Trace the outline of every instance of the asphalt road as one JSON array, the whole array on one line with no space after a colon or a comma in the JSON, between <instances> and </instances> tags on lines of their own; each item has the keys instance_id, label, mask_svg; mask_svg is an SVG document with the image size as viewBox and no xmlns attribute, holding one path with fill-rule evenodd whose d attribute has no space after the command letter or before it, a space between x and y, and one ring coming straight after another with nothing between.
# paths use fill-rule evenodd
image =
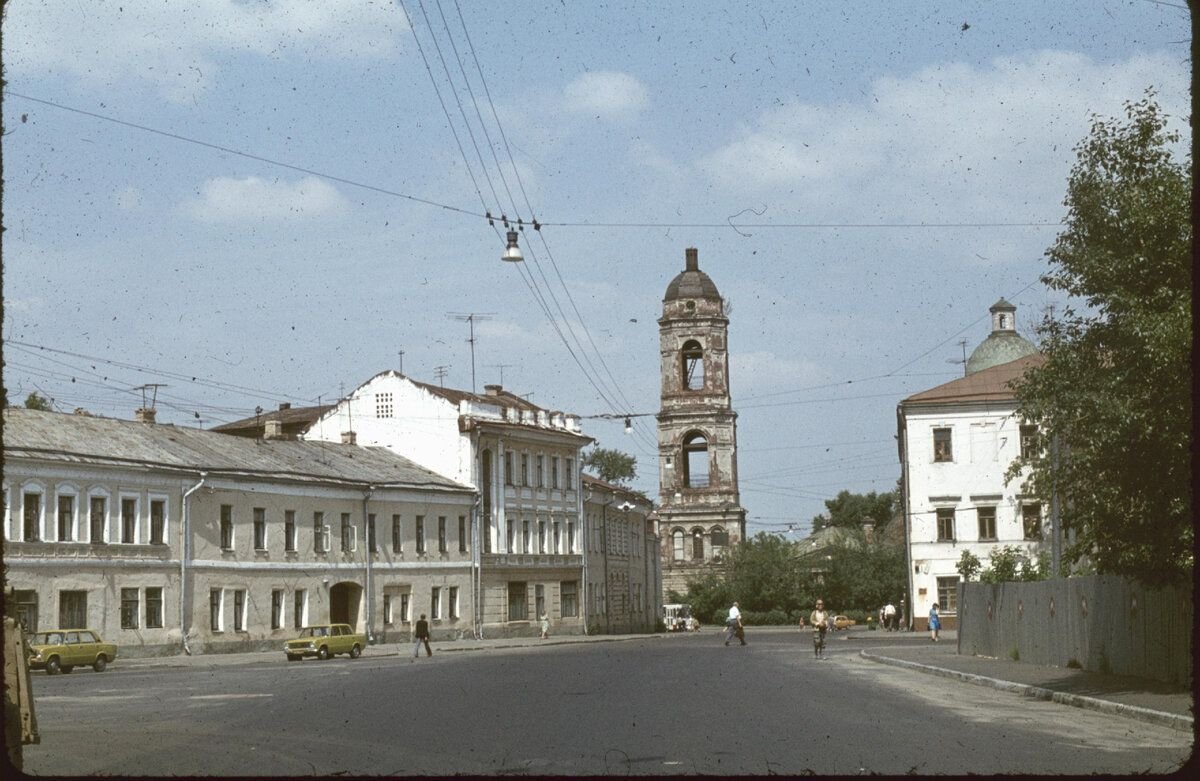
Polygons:
<instances>
[{"instance_id":1,"label":"asphalt road","mask_svg":"<svg viewBox=\"0 0 1200 781\"><path fill-rule=\"evenodd\" d=\"M531 774L821 774L1166 773L1177 769L1191 754L1190 734L872 663L857 656L862 644L832 640L829 660L814 660L807 632L750 629L747 647L725 647L714 632L622 642L437 654L431 659L369 653L357 660L259 662L221 667L123 668L119 661L101 675L85 669L52 678L36 672L34 686L42 744L26 748L25 772L48 775L126 775Z\"/></svg>"}]
</instances>

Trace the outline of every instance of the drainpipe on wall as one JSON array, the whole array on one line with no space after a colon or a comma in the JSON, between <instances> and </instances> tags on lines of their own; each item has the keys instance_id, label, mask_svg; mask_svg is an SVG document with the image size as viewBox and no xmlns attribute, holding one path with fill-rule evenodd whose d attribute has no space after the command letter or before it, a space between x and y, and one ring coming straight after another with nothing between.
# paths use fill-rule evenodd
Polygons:
<instances>
[{"instance_id":1,"label":"drainpipe on wall","mask_svg":"<svg viewBox=\"0 0 1200 781\"><path fill-rule=\"evenodd\" d=\"M192 494L203 486L207 477L207 472L200 471L200 481L182 494L182 517L180 527L180 572L179 595L179 614L181 634L181 646L186 655L193 654L187 642L188 626L187 615L185 611L186 577L186 569L188 558L188 542L190 538L190 519L188 499Z\"/></svg>"},{"instance_id":2,"label":"drainpipe on wall","mask_svg":"<svg viewBox=\"0 0 1200 781\"><path fill-rule=\"evenodd\" d=\"M372 530L369 524L368 502L376 486L368 484L364 489L363 502L363 519L365 558L365 589L366 611L366 632L368 645L373 644L375 640L374 635L372 581L371 575L372 553L371 547L372 537Z\"/></svg>"}]
</instances>

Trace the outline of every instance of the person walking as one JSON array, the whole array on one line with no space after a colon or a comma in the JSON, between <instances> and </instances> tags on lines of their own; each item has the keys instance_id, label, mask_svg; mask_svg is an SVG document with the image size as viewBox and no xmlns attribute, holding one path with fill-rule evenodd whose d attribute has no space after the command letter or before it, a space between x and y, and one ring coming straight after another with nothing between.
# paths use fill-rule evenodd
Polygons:
<instances>
[{"instance_id":1,"label":"person walking","mask_svg":"<svg viewBox=\"0 0 1200 781\"><path fill-rule=\"evenodd\" d=\"M549 636L550 624L547 613L543 613L540 618L541 624L541 630L540 639L548 639Z\"/></svg>"},{"instance_id":2,"label":"person walking","mask_svg":"<svg viewBox=\"0 0 1200 781\"><path fill-rule=\"evenodd\" d=\"M896 607L890 602L883 608L887 631L893 631L897 629L896 615Z\"/></svg>"},{"instance_id":3,"label":"person walking","mask_svg":"<svg viewBox=\"0 0 1200 781\"><path fill-rule=\"evenodd\" d=\"M728 616L726 622L726 628L724 644L728 646L733 638L738 635L739 627L741 620L741 616L738 602L735 601L729 610ZM741 643L745 645L744 638Z\"/></svg>"},{"instance_id":4,"label":"person walking","mask_svg":"<svg viewBox=\"0 0 1200 781\"><path fill-rule=\"evenodd\" d=\"M810 613L809 622L813 629L813 634L814 652L815 658L820 659L824 658L825 642L829 617L824 608L823 600L818 599L815 605L815 609Z\"/></svg>"},{"instance_id":5,"label":"person walking","mask_svg":"<svg viewBox=\"0 0 1200 781\"><path fill-rule=\"evenodd\" d=\"M418 658L420 649L423 642L426 651L427 657L432 657L432 652L429 643L430 630L429 629L429 624L426 618L426 614L421 614L419 619L416 623L414 633L415 641L413 659Z\"/></svg>"},{"instance_id":6,"label":"person walking","mask_svg":"<svg viewBox=\"0 0 1200 781\"><path fill-rule=\"evenodd\" d=\"M931 641L938 642L938 636L940 629L940 618L939 614L940 606L938 602L935 602L930 609L929 620L929 627L931 635Z\"/></svg>"}]
</instances>

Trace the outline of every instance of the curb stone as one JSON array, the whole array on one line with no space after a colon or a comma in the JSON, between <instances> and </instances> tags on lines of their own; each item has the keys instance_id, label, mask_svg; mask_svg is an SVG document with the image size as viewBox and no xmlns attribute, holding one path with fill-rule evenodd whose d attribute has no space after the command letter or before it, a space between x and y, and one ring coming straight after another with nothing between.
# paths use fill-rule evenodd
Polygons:
<instances>
[{"instance_id":1,"label":"curb stone","mask_svg":"<svg viewBox=\"0 0 1200 781\"><path fill-rule=\"evenodd\" d=\"M1055 691L1027 684L1022 684L905 660L900 660L878 655L862 650L860 656L870 661L960 680L969 683L988 687L1029 697L1131 718L1191 733L1194 729L1194 718L1080 695Z\"/></svg>"}]
</instances>

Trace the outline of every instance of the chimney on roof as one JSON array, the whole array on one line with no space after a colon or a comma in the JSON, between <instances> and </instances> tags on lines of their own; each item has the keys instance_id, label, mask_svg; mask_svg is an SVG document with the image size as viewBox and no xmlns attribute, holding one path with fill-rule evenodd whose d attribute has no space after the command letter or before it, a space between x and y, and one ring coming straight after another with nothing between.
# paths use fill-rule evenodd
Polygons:
<instances>
[{"instance_id":1,"label":"chimney on roof","mask_svg":"<svg viewBox=\"0 0 1200 781\"><path fill-rule=\"evenodd\" d=\"M498 384L485 384L485 391L486 395L491 396L499 396L502 389L502 385Z\"/></svg>"},{"instance_id":2,"label":"chimney on roof","mask_svg":"<svg viewBox=\"0 0 1200 781\"><path fill-rule=\"evenodd\" d=\"M264 429L263 438L266 440L279 440L284 439L283 424L281 420L275 419L264 421Z\"/></svg>"},{"instance_id":3,"label":"chimney on roof","mask_svg":"<svg viewBox=\"0 0 1200 781\"><path fill-rule=\"evenodd\" d=\"M278 407L279 411L291 410L291 404L287 402L282 402L284 403L280 403Z\"/></svg>"},{"instance_id":4,"label":"chimney on roof","mask_svg":"<svg viewBox=\"0 0 1200 781\"><path fill-rule=\"evenodd\" d=\"M698 271L698 249L689 247L685 249L685 259L686 271Z\"/></svg>"},{"instance_id":5,"label":"chimney on roof","mask_svg":"<svg viewBox=\"0 0 1200 781\"><path fill-rule=\"evenodd\" d=\"M151 424L156 423L156 410L153 408L140 408L135 411L135 419L140 422Z\"/></svg>"},{"instance_id":6,"label":"chimney on roof","mask_svg":"<svg viewBox=\"0 0 1200 781\"><path fill-rule=\"evenodd\" d=\"M352 431L341 432L341 444L356 445L356 433Z\"/></svg>"}]
</instances>

